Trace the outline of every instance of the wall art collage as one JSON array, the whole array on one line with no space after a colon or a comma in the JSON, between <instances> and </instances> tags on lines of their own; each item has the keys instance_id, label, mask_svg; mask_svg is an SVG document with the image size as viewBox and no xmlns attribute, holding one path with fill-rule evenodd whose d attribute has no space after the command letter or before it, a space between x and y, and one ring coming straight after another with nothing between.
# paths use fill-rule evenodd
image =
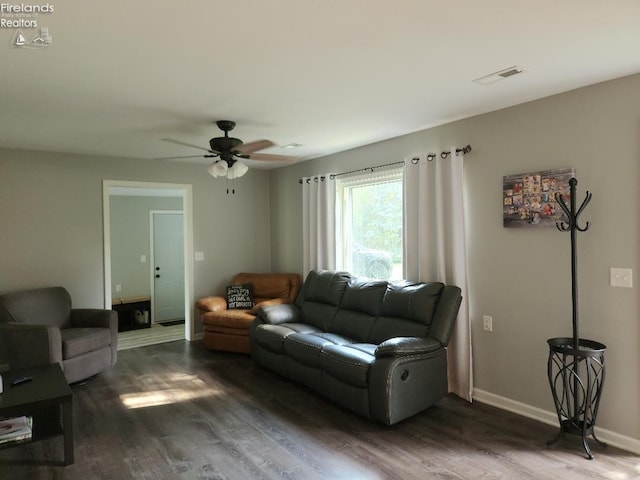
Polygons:
<instances>
[{"instance_id":1,"label":"wall art collage","mask_svg":"<svg viewBox=\"0 0 640 480\"><path fill-rule=\"evenodd\" d=\"M561 194L565 202L569 203L569 180L575 176L575 168L562 168L507 176L503 176L503 226L521 228L555 227L557 222L566 220L565 215L555 199L557 193Z\"/></svg>"}]
</instances>

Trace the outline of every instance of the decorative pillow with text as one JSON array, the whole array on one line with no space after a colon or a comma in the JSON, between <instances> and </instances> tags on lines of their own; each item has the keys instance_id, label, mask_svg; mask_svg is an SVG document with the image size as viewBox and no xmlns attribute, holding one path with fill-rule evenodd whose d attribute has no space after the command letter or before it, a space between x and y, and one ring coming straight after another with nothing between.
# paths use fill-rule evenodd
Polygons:
<instances>
[{"instance_id":1,"label":"decorative pillow with text","mask_svg":"<svg viewBox=\"0 0 640 480\"><path fill-rule=\"evenodd\" d=\"M227 307L229 310L236 309L250 309L254 306L253 297L253 289L252 284L245 284L241 285L232 285L226 287L226 293Z\"/></svg>"}]
</instances>

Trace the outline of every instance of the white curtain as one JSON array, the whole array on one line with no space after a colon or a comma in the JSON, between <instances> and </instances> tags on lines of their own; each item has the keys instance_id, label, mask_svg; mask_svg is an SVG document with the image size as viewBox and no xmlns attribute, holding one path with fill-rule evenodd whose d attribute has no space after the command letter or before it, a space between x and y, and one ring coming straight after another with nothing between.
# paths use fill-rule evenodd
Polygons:
<instances>
[{"instance_id":1,"label":"white curtain","mask_svg":"<svg viewBox=\"0 0 640 480\"><path fill-rule=\"evenodd\" d=\"M303 274L305 279L310 271L316 269L335 269L336 265L335 224L335 209L336 194L335 181L331 178L331 174L326 174L313 177L306 177L302 179L303 235Z\"/></svg>"},{"instance_id":2,"label":"white curtain","mask_svg":"<svg viewBox=\"0 0 640 480\"><path fill-rule=\"evenodd\" d=\"M406 159L404 170L404 236L404 278L417 281L438 281L461 288L463 299L448 348L449 391L467 400L472 401L472 366L471 333L468 306L468 288L463 186L463 153L456 154L456 147L451 147L451 154L444 159L438 157L429 162L425 154L417 159Z\"/></svg>"}]
</instances>

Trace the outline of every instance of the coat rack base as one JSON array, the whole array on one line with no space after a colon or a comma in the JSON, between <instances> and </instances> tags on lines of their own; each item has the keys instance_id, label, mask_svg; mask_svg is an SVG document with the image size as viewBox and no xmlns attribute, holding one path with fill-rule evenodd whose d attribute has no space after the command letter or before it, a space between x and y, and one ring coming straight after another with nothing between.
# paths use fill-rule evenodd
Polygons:
<instances>
[{"instance_id":1,"label":"coat rack base","mask_svg":"<svg viewBox=\"0 0 640 480\"><path fill-rule=\"evenodd\" d=\"M605 344L585 339L579 339L576 346L576 340L572 338L553 338L546 341L549 345L548 372L548 377L553 396L560 427L558 435L546 443L552 446L566 434L581 436L584 449L588 459L594 458L587 440L590 435L601 446L607 446L595 436L595 425L599 404L603 389L606 369L604 359Z\"/></svg>"}]
</instances>

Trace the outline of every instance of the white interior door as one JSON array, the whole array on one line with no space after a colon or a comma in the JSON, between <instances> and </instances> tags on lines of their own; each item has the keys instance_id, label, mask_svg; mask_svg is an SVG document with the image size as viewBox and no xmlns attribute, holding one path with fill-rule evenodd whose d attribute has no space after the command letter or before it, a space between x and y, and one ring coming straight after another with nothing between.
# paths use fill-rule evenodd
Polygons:
<instances>
[{"instance_id":1,"label":"white interior door","mask_svg":"<svg viewBox=\"0 0 640 480\"><path fill-rule=\"evenodd\" d=\"M165 212L151 211L151 224L152 236L151 240L152 262L153 320L157 322L185 319L184 251L183 224L183 212Z\"/></svg>"}]
</instances>

